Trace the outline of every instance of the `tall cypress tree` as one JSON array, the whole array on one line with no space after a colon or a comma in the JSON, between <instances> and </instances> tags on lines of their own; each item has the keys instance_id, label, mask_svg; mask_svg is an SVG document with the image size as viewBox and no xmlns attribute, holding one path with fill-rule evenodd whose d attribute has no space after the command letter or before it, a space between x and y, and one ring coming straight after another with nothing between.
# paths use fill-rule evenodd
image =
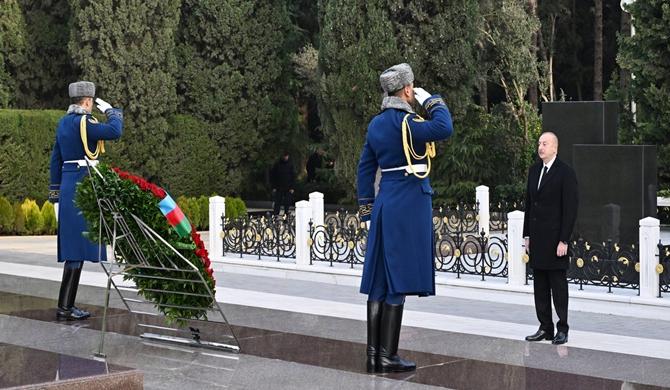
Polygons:
<instances>
[{"instance_id":1,"label":"tall cypress tree","mask_svg":"<svg viewBox=\"0 0 670 390\"><path fill-rule=\"evenodd\" d=\"M337 174L347 185L353 195L357 164L367 125L371 116L379 111L381 99L381 89L379 83L379 74L391 65L405 61L400 53L389 13L385 1L379 0L370 1L354 0L321 0L320 5L322 14L320 43L321 95L320 115L325 136L333 147L332 153L335 157Z\"/></svg>"},{"instance_id":2,"label":"tall cypress tree","mask_svg":"<svg viewBox=\"0 0 670 390\"><path fill-rule=\"evenodd\" d=\"M24 60L25 40L26 40L24 20L17 0L8 0L0 2L0 108L4 108L16 105L16 95L17 89L16 76L17 70L22 64Z\"/></svg>"},{"instance_id":3,"label":"tall cypress tree","mask_svg":"<svg viewBox=\"0 0 670 390\"><path fill-rule=\"evenodd\" d=\"M618 62L622 68L630 71L635 76L632 80L631 95L637 106L636 118L637 122L637 130L633 141L637 143L658 145L659 187L666 189L670 188L670 101L668 97L670 93L670 48L667 37L670 36L670 7L666 0L638 0L629 6L635 31L635 36L620 36L620 50L618 56Z\"/></svg>"},{"instance_id":4,"label":"tall cypress tree","mask_svg":"<svg viewBox=\"0 0 670 390\"><path fill-rule=\"evenodd\" d=\"M222 191L228 193L241 191L244 181L263 184L263 173L283 149L298 149L301 144L301 136L297 132L297 112L291 96L291 77L286 44L292 28L285 1L203 0L184 0L181 10L182 19L179 30L177 49L179 66L178 83L180 98L180 111L194 115L211 123L212 137L221 149L222 161L214 167L221 177ZM244 174L252 175L255 180L249 180Z\"/></svg>"},{"instance_id":5,"label":"tall cypress tree","mask_svg":"<svg viewBox=\"0 0 670 390\"><path fill-rule=\"evenodd\" d=\"M124 109L126 124L120 148L115 148L113 155L117 161L124 161L133 170L151 179L160 181L161 171L169 168L161 166L168 127L167 118L175 113L177 101L175 74L176 70L175 47L175 33L179 20L180 0L70 0L73 19L69 48L75 63L81 70L82 77L96 83L98 95L111 103Z\"/></svg>"},{"instance_id":6,"label":"tall cypress tree","mask_svg":"<svg viewBox=\"0 0 670 390\"><path fill-rule=\"evenodd\" d=\"M68 0L20 0L21 7L25 18L26 33L29 38L26 42L25 60L16 75L17 81L17 106L28 108L53 108L64 109L68 105L67 82L76 80L76 76L67 46L70 35L70 8Z\"/></svg>"}]
</instances>

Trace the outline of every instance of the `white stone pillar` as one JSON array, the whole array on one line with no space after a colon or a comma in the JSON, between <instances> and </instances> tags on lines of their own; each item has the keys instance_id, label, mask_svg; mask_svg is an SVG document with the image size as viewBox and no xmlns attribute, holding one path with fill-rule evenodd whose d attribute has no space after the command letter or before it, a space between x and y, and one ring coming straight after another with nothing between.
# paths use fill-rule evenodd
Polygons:
<instances>
[{"instance_id":1,"label":"white stone pillar","mask_svg":"<svg viewBox=\"0 0 670 390\"><path fill-rule=\"evenodd\" d=\"M484 231L487 237L489 234L489 223L490 219L489 208L489 187L483 185L476 187L476 200L478 203L479 210L478 217L478 232Z\"/></svg>"},{"instance_id":2,"label":"white stone pillar","mask_svg":"<svg viewBox=\"0 0 670 390\"><path fill-rule=\"evenodd\" d=\"M525 253L523 232L524 216L524 212L518 210L508 213L508 272L508 285L520 286L524 285L526 280L526 265L523 261Z\"/></svg>"},{"instance_id":3,"label":"white stone pillar","mask_svg":"<svg viewBox=\"0 0 670 390\"><path fill-rule=\"evenodd\" d=\"M315 226L319 226L324 224L324 197L323 193L317 192L313 192L309 194L309 202L311 206L312 212L312 221Z\"/></svg>"},{"instance_id":4,"label":"white stone pillar","mask_svg":"<svg viewBox=\"0 0 670 390\"><path fill-rule=\"evenodd\" d=\"M309 265L310 257L310 249L308 241L310 239L309 230L309 223L312 216L312 209L309 201L303 201L296 202L295 207L296 213L295 222L296 258L296 265L300 266L303 265Z\"/></svg>"},{"instance_id":5,"label":"white stone pillar","mask_svg":"<svg viewBox=\"0 0 670 390\"><path fill-rule=\"evenodd\" d=\"M655 271L659 261L657 256L658 248L657 246L660 239L660 222L657 218L647 217L639 221L639 249L640 271L640 297L645 298L653 298L658 296L659 288L659 274Z\"/></svg>"},{"instance_id":6,"label":"white stone pillar","mask_svg":"<svg viewBox=\"0 0 670 390\"><path fill-rule=\"evenodd\" d=\"M209 246L208 250L210 259L217 259L223 256L223 240L221 236L223 231L222 226L222 217L225 216L225 198L218 196L209 197Z\"/></svg>"}]
</instances>

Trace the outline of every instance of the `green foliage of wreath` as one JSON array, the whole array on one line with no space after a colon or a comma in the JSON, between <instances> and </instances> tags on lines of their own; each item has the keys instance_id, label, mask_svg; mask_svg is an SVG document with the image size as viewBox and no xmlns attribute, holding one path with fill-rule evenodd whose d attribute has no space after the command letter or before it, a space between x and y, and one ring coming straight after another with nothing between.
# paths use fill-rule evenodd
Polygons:
<instances>
[{"instance_id":1,"label":"green foliage of wreath","mask_svg":"<svg viewBox=\"0 0 670 390\"><path fill-rule=\"evenodd\" d=\"M169 322L184 325L188 319L207 319L207 310L214 306L215 281L208 256L203 243L195 229L187 237L180 237L168 222L157 206L160 200L156 193L165 193L161 188L125 172L102 164L96 166L102 177L94 173L83 180L78 186L75 201L88 223L90 240L98 241L98 232L100 228L100 210L98 206L98 199L108 199L114 202L124 219L148 263L154 268L135 268L136 260L122 256L131 257L132 253L128 241L124 239L116 240L115 261L128 265L125 268L124 280L132 280L136 285L141 296L154 303L157 310L166 316ZM193 268L165 245L156 245L147 240L132 216L136 216L155 231L192 264L197 268L199 273L180 271ZM158 269L166 263L167 258L182 270L168 269ZM113 226L113 216L104 212L102 216L106 221L108 226ZM106 244L110 244L103 227L102 241Z\"/></svg>"}]
</instances>

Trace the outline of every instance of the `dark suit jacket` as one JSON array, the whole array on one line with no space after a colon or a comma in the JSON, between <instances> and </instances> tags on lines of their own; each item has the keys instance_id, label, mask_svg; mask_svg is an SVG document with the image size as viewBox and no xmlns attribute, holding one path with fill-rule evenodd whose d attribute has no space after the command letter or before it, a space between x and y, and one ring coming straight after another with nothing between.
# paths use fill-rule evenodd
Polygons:
<instances>
[{"instance_id":1,"label":"dark suit jacket","mask_svg":"<svg viewBox=\"0 0 670 390\"><path fill-rule=\"evenodd\" d=\"M567 269L569 265L568 256L556 257L556 251L559 241L568 243L576 220L578 203L578 195L576 175L571 167L557 158L542 181L542 185L537 189L538 182L543 166L542 160L534 164L529 169L527 185L523 235L530 238L529 263L532 268L546 270Z\"/></svg>"}]
</instances>

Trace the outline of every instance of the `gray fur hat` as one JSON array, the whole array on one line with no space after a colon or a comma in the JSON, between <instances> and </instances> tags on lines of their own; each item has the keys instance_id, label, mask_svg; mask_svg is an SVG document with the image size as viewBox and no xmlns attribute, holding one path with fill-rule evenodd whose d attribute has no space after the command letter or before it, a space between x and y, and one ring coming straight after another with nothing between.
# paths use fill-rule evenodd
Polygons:
<instances>
[{"instance_id":1,"label":"gray fur hat","mask_svg":"<svg viewBox=\"0 0 670 390\"><path fill-rule=\"evenodd\" d=\"M383 72L380 76L380 83L383 90L387 95L392 92L398 91L405 86L411 84L414 80L414 76L410 65L406 63L402 63L393 66Z\"/></svg>"},{"instance_id":2,"label":"gray fur hat","mask_svg":"<svg viewBox=\"0 0 670 390\"><path fill-rule=\"evenodd\" d=\"M87 81L78 81L73 83L69 84L69 97L73 98L80 97L95 97L95 84L91 82Z\"/></svg>"}]
</instances>

